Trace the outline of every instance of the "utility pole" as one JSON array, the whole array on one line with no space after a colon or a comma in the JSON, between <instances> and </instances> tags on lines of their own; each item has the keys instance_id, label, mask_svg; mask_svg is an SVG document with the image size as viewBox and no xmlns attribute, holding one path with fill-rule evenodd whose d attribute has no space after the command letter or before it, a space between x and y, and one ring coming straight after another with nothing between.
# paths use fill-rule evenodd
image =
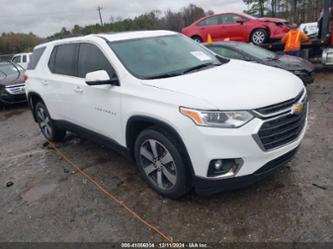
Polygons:
<instances>
[{"instance_id":1,"label":"utility pole","mask_svg":"<svg viewBox=\"0 0 333 249\"><path fill-rule=\"evenodd\" d=\"M101 12L101 10L104 8L100 6L99 6L98 5L97 10L99 13L100 20L101 24L101 26L104 26L102 17Z\"/></svg>"}]
</instances>

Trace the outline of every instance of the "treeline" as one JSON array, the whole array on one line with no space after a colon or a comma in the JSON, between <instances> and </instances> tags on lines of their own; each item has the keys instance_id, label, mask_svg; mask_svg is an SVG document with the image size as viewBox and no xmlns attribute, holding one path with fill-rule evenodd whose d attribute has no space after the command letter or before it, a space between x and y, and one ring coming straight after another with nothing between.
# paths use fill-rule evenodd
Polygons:
<instances>
[{"instance_id":1,"label":"treeline","mask_svg":"<svg viewBox=\"0 0 333 249\"><path fill-rule=\"evenodd\" d=\"M322 9L324 4L324 0L243 0L248 8L245 12L251 15L260 17L269 16L283 18L288 20L291 22L298 24L306 22L316 22Z\"/></svg>"},{"instance_id":2,"label":"treeline","mask_svg":"<svg viewBox=\"0 0 333 249\"><path fill-rule=\"evenodd\" d=\"M103 26L99 24L90 25L83 27L76 25L70 30L64 28L59 32L52 35L47 38L49 40L57 39L72 36L81 35L85 35L93 33L108 32L115 32L135 30L144 30L165 29L169 30L180 31L183 27L187 26L192 23L196 20L207 15L214 14L212 10L205 11L204 9L193 4L191 4L175 12L171 10L169 10L162 12L159 10L155 10L148 13L143 14L134 18L130 18L124 19L111 17L110 15L109 22L103 24Z\"/></svg>"},{"instance_id":3,"label":"treeline","mask_svg":"<svg viewBox=\"0 0 333 249\"><path fill-rule=\"evenodd\" d=\"M31 33L27 34L19 33L3 33L0 37L0 54L12 54L22 52L28 52L32 50L35 45L39 44L42 40L42 39Z\"/></svg>"},{"instance_id":4,"label":"treeline","mask_svg":"<svg viewBox=\"0 0 333 249\"><path fill-rule=\"evenodd\" d=\"M129 18L123 19L110 16L108 22L105 22L104 25L96 24L83 27L76 25L71 29L68 29L64 27L58 32L46 38L41 38L31 33L27 34L15 33L3 33L0 37L0 54L11 54L20 52L31 51L33 47L42 42L74 36L105 32L115 32L135 30L146 30L163 29L179 31L184 27L190 24L196 20L207 15L213 14L213 11L205 11L204 9L193 4L191 4L177 11L168 10L164 12L157 10L146 13L133 18Z\"/></svg>"},{"instance_id":5,"label":"treeline","mask_svg":"<svg viewBox=\"0 0 333 249\"><path fill-rule=\"evenodd\" d=\"M134 18L115 18L110 15L107 22L103 25L97 24L85 26L74 25L72 29L63 28L58 32L48 37L43 39L31 33L27 34L15 33L3 33L0 37L0 54L9 54L28 51L31 51L33 47L42 42L74 36L92 34L90 33L111 32L115 32L135 30L145 30L164 29L178 31L192 23L196 20L207 15L213 14L213 11L204 9L193 4L191 4L177 11L168 10L163 12L159 10L152 11L138 16ZM320 12L323 6L324 0L243 0L247 6L246 13L259 17L270 16L283 18L297 23L317 21ZM104 17L108 14L104 12Z\"/></svg>"}]
</instances>

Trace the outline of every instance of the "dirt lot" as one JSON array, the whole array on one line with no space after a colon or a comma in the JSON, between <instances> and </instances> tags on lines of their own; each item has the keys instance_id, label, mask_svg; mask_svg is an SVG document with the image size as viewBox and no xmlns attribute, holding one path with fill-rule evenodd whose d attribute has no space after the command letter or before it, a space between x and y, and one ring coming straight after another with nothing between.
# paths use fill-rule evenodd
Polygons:
<instances>
[{"instance_id":1,"label":"dirt lot","mask_svg":"<svg viewBox=\"0 0 333 249\"><path fill-rule=\"evenodd\" d=\"M178 201L163 198L148 188L138 175L133 164L116 153L91 142L71 136L63 143L57 144L63 153L100 184L149 222L177 241L288 241L333 241L333 72L317 73L315 83L309 87L310 111L308 132L298 153L288 166L262 182L243 190L204 198L192 194ZM114 242L127 241L163 241L160 235L150 230L136 219L123 208L98 190L95 186L70 166L52 149L45 145L45 140L32 118L30 111L24 106L15 106L0 112L0 241L110 241ZM13 182L13 186L7 187L7 182Z\"/></svg>"}]
</instances>

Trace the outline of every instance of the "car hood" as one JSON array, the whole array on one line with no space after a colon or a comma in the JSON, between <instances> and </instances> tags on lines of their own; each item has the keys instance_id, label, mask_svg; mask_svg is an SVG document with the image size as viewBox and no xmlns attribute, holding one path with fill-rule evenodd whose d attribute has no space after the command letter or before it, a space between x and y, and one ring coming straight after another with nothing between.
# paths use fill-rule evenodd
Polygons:
<instances>
[{"instance_id":1,"label":"car hood","mask_svg":"<svg viewBox=\"0 0 333 249\"><path fill-rule=\"evenodd\" d=\"M283 19L277 18L263 17L265 18L259 18L256 20L264 21L262 22L267 22L282 23L287 23L287 20Z\"/></svg>"},{"instance_id":2,"label":"car hood","mask_svg":"<svg viewBox=\"0 0 333 249\"><path fill-rule=\"evenodd\" d=\"M266 60L262 62L267 65L281 68L290 71L294 71L298 70L302 71L313 72L314 70L314 65L310 62L299 57L292 56L286 55L281 55L283 56L279 56L274 60Z\"/></svg>"},{"instance_id":3,"label":"car hood","mask_svg":"<svg viewBox=\"0 0 333 249\"><path fill-rule=\"evenodd\" d=\"M23 84L24 82L24 76L22 75L19 76L15 75L10 75L6 76L6 77L0 74L0 85L6 86L18 84Z\"/></svg>"},{"instance_id":4,"label":"car hood","mask_svg":"<svg viewBox=\"0 0 333 249\"><path fill-rule=\"evenodd\" d=\"M208 104L220 110L243 110L254 109L267 106L285 101L293 98L303 90L303 84L301 80L287 71L254 63L235 60L230 60L230 62L220 66L176 77L156 80L146 80L143 84L191 96L203 100ZM188 103L183 104L188 106Z\"/></svg>"}]
</instances>

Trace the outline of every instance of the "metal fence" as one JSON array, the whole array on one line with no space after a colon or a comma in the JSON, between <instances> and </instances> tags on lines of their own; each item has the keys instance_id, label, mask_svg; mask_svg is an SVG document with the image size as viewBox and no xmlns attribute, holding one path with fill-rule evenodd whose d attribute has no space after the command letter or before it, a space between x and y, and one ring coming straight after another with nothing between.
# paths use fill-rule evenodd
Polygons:
<instances>
[{"instance_id":1,"label":"metal fence","mask_svg":"<svg viewBox=\"0 0 333 249\"><path fill-rule=\"evenodd\" d=\"M7 54L3 55L0 55L0 62L6 61L10 61L12 59L13 55L14 54Z\"/></svg>"}]
</instances>

